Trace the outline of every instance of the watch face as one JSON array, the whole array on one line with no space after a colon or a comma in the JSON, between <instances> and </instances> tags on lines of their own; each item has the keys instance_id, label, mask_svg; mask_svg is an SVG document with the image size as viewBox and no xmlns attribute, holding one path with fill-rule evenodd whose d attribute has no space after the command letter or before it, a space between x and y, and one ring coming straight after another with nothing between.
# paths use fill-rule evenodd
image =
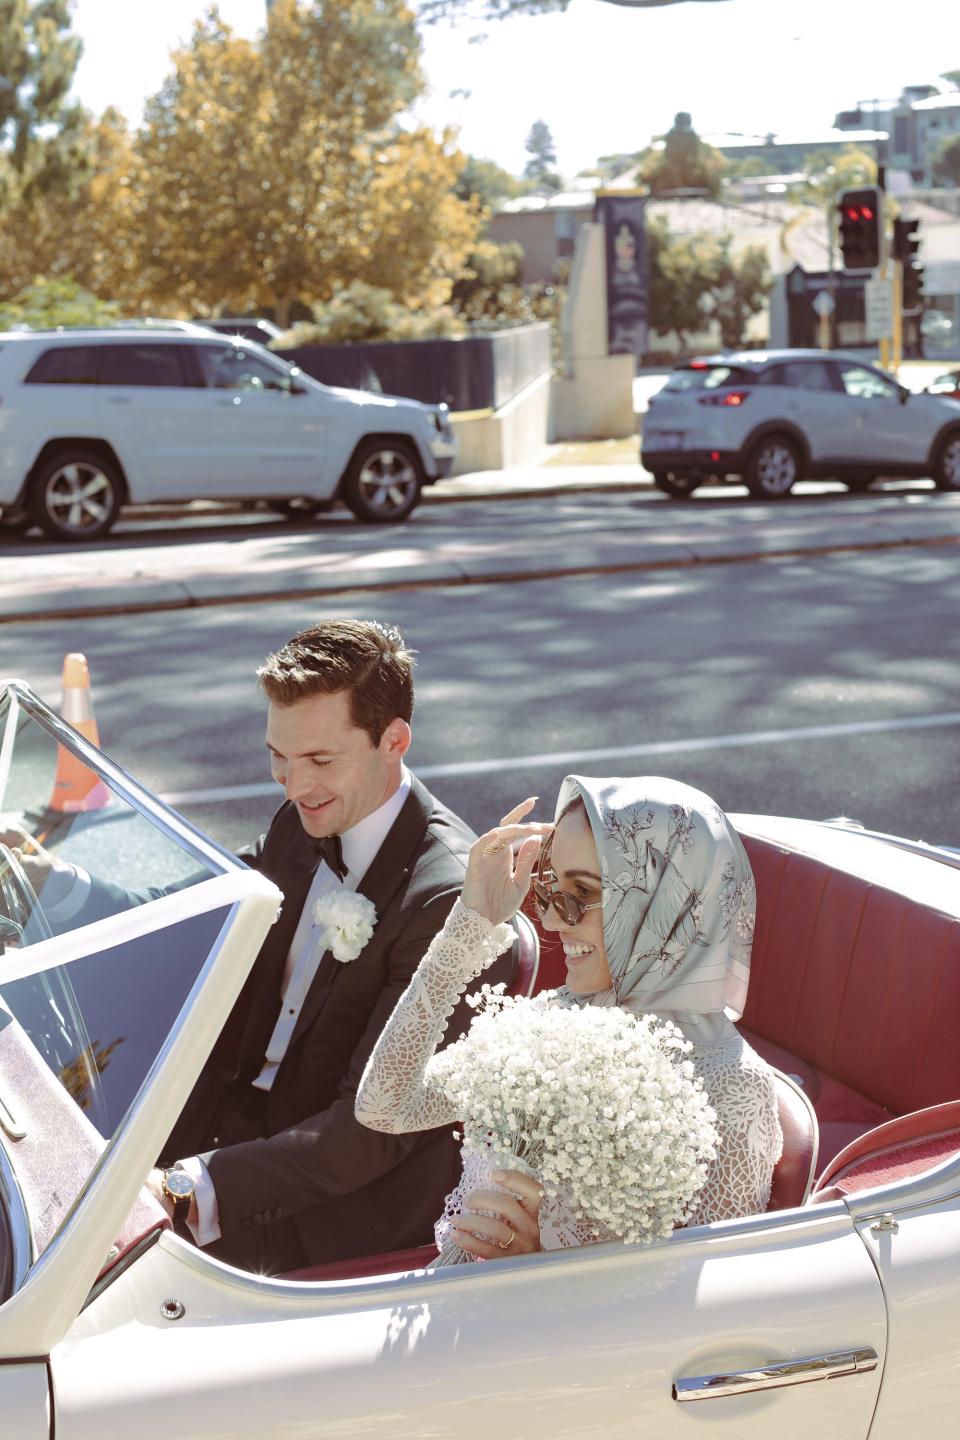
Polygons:
<instances>
[{"instance_id":1,"label":"watch face","mask_svg":"<svg viewBox=\"0 0 960 1440\"><path fill-rule=\"evenodd\" d=\"M185 1198L192 1198L194 1191L194 1183L190 1176L182 1171L172 1170L165 1173L164 1182L166 1190L173 1196Z\"/></svg>"}]
</instances>

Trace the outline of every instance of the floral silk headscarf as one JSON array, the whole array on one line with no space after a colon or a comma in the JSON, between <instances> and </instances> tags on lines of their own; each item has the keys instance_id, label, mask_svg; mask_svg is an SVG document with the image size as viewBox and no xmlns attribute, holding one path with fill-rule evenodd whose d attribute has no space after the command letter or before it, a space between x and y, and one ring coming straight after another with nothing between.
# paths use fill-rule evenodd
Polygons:
<instances>
[{"instance_id":1,"label":"floral silk headscarf","mask_svg":"<svg viewBox=\"0 0 960 1440\"><path fill-rule=\"evenodd\" d=\"M613 983L611 990L589 997L589 1004L620 1005L634 1013L660 1013L709 1042L720 1040L742 1013L746 999L755 913L755 883L743 845L721 808L706 795L679 782L661 777L595 779L569 775L560 787L556 818L579 796L583 800L597 849L602 884L604 943Z\"/></svg>"}]
</instances>

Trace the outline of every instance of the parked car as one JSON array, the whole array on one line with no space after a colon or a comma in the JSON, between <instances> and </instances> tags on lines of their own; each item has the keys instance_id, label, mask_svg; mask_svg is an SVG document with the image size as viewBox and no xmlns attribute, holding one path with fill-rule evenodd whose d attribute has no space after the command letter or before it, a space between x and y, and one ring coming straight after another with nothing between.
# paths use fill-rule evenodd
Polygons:
<instances>
[{"instance_id":1,"label":"parked car","mask_svg":"<svg viewBox=\"0 0 960 1440\"><path fill-rule=\"evenodd\" d=\"M357 1258L271 1280L226 1266L180 1238L142 1185L236 998L282 897L59 720L25 685L0 683L0 808L60 854L123 888L158 887L162 897L84 925L48 915L10 851L0 853L0 1415L10 1440L290 1440L373 1440L604 1437L735 1437L739 1440L900 1440L918 1430L952 1435L957 1405L955 1337L960 1316L960 944L960 856L831 823L736 815L758 885L758 912L745 1033L792 1080L778 1080L785 1143L768 1212L680 1230L646 1247L615 1242L430 1271L426 1251ZM91 769L109 803L86 813L51 815L46 805L64 756ZM529 977L552 984L547 946Z\"/></svg>"},{"instance_id":2,"label":"parked car","mask_svg":"<svg viewBox=\"0 0 960 1440\"><path fill-rule=\"evenodd\" d=\"M215 332L237 338L257 341L265 346L284 333L282 329L269 320L258 318L241 318L220 317L207 319L198 319L193 323Z\"/></svg>"},{"instance_id":3,"label":"parked car","mask_svg":"<svg viewBox=\"0 0 960 1440\"><path fill-rule=\"evenodd\" d=\"M659 489L672 496L688 497L708 475L743 480L755 498L783 499L804 476L838 478L852 490L863 489L879 476L931 476L939 489L960 490L960 418L954 405L934 394L915 395L875 367L854 357L834 352L789 350L739 353L694 359L675 367L664 387L651 399L642 432L641 459Z\"/></svg>"},{"instance_id":4,"label":"parked car","mask_svg":"<svg viewBox=\"0 0 960 1440\"><path fill-rule=\"evenodd\" d=\"M146 335L142 327L79 331L0 334L0 428L0 507L16 516L25 514L55 540L89 540L109 532L123 504L202 499L265 499L277 507L303 514L342 502L363 522L394 522L406 519L418 504L422 488L451 472L457 446L446 406L324 386L254 342L219 338L200 329L166 329L158 325Z\"/></svg>"},{"instance_id":5,"label":"parked car","mask_svg":"<svg viewBox=\"0 0 960 1440\"><path fill-rule=\"evenodd\" d=\"M926 389L926 393L949 399L960 400L960 369L954 369L936 377Z\"/></svg>"}]
</instances>

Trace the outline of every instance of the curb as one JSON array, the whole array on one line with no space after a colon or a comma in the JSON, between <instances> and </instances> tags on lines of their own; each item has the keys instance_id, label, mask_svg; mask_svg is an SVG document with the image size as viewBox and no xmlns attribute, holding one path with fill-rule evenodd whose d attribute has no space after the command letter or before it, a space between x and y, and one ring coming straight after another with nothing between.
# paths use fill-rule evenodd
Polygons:
<instances>
[{"instance_id":1,"label":"curb","mask_svg":"<svg viewBox=\"0 0 960 1440\"><path fill-rule=\"evenodd\" d=\"M697 554L687 547L670 542L644 547L647 553L632 560L570 564L544 563L525 569L511 568L493 559L488 568L482 558L462 565L448 560L420 566L416 578L387 577L372 564L368 573L329 579L324 583L298 585L288 580L283 589L260 588L226 594L207 589L201 577L199 592L193 592L190 581L145 577L138 581L108 587L117 598L104 601L102 589L92 589L87 603L76 587L69 592L72 603L39 610L25 608L36 601L32 596L20 612L0 613L0 627L17 623L38 623L51 620L87 618L258 603L274 603L362 593L518 582L607 574L616 575L713 566L913 548L960 546L960 535L891 535L824 543L771 545L765 548L736 551L720 544L707 553Z\"/></svg>"}]
</instances>

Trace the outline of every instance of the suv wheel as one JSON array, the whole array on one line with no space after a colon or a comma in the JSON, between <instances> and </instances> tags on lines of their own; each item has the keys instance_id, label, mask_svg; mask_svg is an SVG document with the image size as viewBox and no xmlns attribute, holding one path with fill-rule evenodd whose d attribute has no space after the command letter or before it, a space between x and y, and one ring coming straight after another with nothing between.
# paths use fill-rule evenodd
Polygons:
<instances>
[{"instance_id":1,"label":"suv wheel","mask_svg":"<svg viewBox=\"0 0 960 1440\"><path fill-rule=\"evenodd\" d=\"M689 498L699 486L702 477L686 473L656 471L652 473L654 485L664 493L675 498Z\"/></svg>"},{"instance_id":2,"label":"suv wheel","mask_svg":"<svg viewBox=\"0 0 960 1440\"><path fill-rule=\"evenodd\" d=\"M960 431L954 431L947 436L939 448L933 467L933 478L938 489L952 491L960 490Z\"/></svg>"},{"instance_id":3,"label":"suv wheel","mask_svg":"<svg viewBox=\"0 0 960 1440\"><path fill-rule=\"evenodd\" d=\"M773 435L762 439L751 453L746 465L744 477L751 494L758 498L769 499L780 499L788 495L793 486L800 477L800 459L798 450L794 442L785 436Z\"/></svg>"},{"instance_id":4,"label":"suv wheel","mask_svg":"<svg viewBox=\"0 0 960 1440\"><path fill-rule=\"evenodd\" d=\"M387 523L404 521L419 503L423 480L420 462L412 447L403 442L369 439L359 446L347 470L339 495L357 518L368 523Z\"/></svg>"},{"instance_id":5,"label":"suv wheel","mask_svg":"<svg viewBox=\"0 0 960 1440\"><path fill-rule=\"evenodd\" d=\"M107 534L116 520L123 499L123 482L116 466L96 452L78 449L62 451L51 456L38 467L30 483L28 502L33 520L50 539L76 541L97 539Z\"/></svg>"}]
</instances>

